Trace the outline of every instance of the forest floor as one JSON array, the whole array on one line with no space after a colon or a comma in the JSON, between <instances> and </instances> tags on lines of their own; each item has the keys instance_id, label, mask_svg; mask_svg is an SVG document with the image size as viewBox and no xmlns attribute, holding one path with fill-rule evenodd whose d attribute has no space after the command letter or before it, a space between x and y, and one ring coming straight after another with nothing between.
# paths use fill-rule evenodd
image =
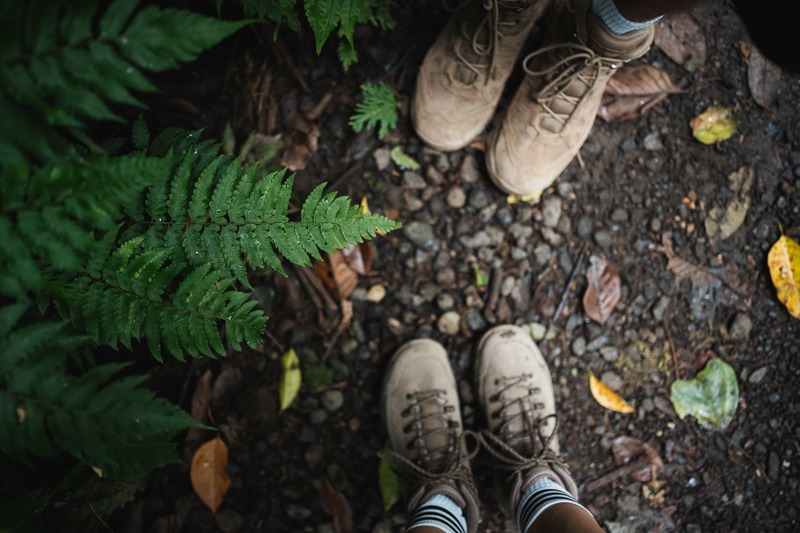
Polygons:
<instances>
[{"instance_id":1,"label":"forest floor","mask_svg":"<svg viewBox=\"0 0 800 533\"><path fill-rule=\"evenodd\" d=\"M249 155L291 167L298 199L320 183L402 223L403 228L370 241L361 251L373 263L342 304L329 294L314 268L287 268L288 278L267 271L252 273L256 294L270 319L263 346L220 359L168 364L153 373L152 385L190 410L193 396L208 403L207 413L230 450L228 470L233 483L215 515L193 493L186 464L163 469L117 518L122 531L192 532L241 531L341 533L348 512L358 532L400 532L406 518L401 502L385 510L379 486L379 455L386 440L378 409L385 363L402 343L417 337L435 338L447 348L459 385L465 426L476 429L482 424L471 378L475 342L489 327L504 323L550 325L555 334L538 342L555 380L561 450L580 488L580 499L609 532L797 531L800 502L800 324L775 297L766 255L782 231L798 239L800 224L800 76L761 65L763 77L747 83L758 67L746 54L748 35L732 5L713 1L685 16L679 24L697 23L692 52L682 60L669 56L658 44L636 63L664 71L678 88L639 116L611 123L599 118L579 155L537 202L515 201L492 185L484 168L483 135L465 149L446 154L424 147L411 128L407 112L418 66L448 15L419 1L404 7L394 30L356 29L359 61L344 73L332 39L317 57L312 44L284 29L273 42L271 28L246 28L187 68L164 77L165 92L151 107L163 124L197 127L220 139L231 124L237 154L252 133ZM693 416L678 418L669 396L675 379L692 379L714 357L734 369L740 396L731 422L724 430L701 426ZM394 86L401 102L400 122L383 139L374 129L355 134L348 123L364 82ZM599 258L620 274L621 298L603 323L587 315L583 302L591 266ZM735 108L740 121L732 138L709 146L696 141L688 123L711 105ZM294 348L306 377L296 401L282 413L278 409L282 354ZM479 467L475 470L483 505L480 531L514 531L497 506L490 474ZM635 407L628 415L604 408L591 396L587 375L590 370ZM731 235L723 238L707 220L739 200L747 212ZM402 169L389 155L397 146L421 165L418 170ZM187 465L198 443L216 436L210 431L180 443ZM616 461L614 451L624 443L642 471ZM750 187L728 180L742 170L754 172ZM507 103L522 74L516 71L500 107ZM528 45L535 48L538 26Z\"/></svg>"}]
</instances>

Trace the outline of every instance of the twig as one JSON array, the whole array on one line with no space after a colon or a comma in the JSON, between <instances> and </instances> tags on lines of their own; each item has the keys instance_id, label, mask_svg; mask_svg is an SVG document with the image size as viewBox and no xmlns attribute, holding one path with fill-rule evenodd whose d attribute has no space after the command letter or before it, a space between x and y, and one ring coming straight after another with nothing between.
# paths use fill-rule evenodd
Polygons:
<instances>
[{"instance_id":1,"label":"twig","mask_svg":"<svg viewBox=\"0 0 800 533\"><path fill-rule=\"evenodd\" d=\"M651 464L649 457L642 457L637 460L622 466L602 476L596 480L589 483L584 487L584 492L588 493L603 487L619 479L644 468Z\"/></svg>"},{"instance_id":2,"label":"twig","mask_svg":"<svg viewBox=\"0 0 800 533\"><path fill-rule=\"evenodd\" d=\"M664 326L665 334L667 338L670 348L674 368L675 380L680 380L681 378L679 363L677 356L677 353L673 338L670 333L669 327L670 323L669 313L665 313L664 320Z\"/></svg>"},{"instance_id":3,"label":"twig","mask_svg":"<svg viewBox=\"0 0 800 533\"><path fill-rule=\"evenodd\" d=\"M719 434L731 445L737 449L739 453L749 460L756 469L759 474L763 476L766 481L771 484L772 480L762 468L752 455L746 451L743 447L729 437L723 433Z\"/></svg>"},{"instance_id":4,"label":"twig","mask_svg":"<svg viewBox=\"0 0 800 533\"><path fill-rule=\"evenodd\" d=\"M307 274L302 267L296 267L295 270L298 276L298 277L315 306L317 310L318 320L321 325L324 320L323 304L317 292L308 280L307 278Z\"/></svg>"},{"instance_id":5,"label":"twig","mask_svg":"<svg viewBox=\"0 0 800 533\"><path fill-rule=\"evenodd\" d=\"M274 52L279 56L279 60L285 64L294 78L298 82L305 93L312 93L309 86L299 69L294 62L281 41L276 40L271 42L271 46Z\"/></svg>"},{"instance_id":6,"label":"twig","mask_svg":"<svg viewBox=\"0 0 800 533\"><path fill-rule=\"evenodd\" d=\"M570 287L575 277L577 272L582 264L585 252L588 246L588 242L584 242L577 259L563 290L559 304L555 312L549 320L545 331L544 338L546 339L550 331L555 324L564 308Z\"/></svg>"},{"instance_id":7,"label":"twig","mask_svg":"<svg viewBox=\"0 0 800 533\"><path fill-rule=\"evenodd\" d=\"M282 353L286 352L286 349L284 344L273 335L269 329L268 327L265 331L266 334L270 339L278 348L278 350Z\"/></svg>"},{"instance_id":8,"label":"twig","mask_svg":"<svg viewBox=\"0 0 800 533\"><path fill-rule=\"evenodd\" d=\"M493 269L489 291L487 297L485 311L492 314L497 305L503 278L503 271L501 267Z\"/></svg>"}]
</instances>

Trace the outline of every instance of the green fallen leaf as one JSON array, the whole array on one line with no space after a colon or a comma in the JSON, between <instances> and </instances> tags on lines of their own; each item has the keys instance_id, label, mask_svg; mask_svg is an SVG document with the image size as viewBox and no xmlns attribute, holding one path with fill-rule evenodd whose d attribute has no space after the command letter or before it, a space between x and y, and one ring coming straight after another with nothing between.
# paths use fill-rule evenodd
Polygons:
<instances>
[{"instance_id":1,"label":"green fallen leaf","mask_svg":"<svg viewBox=\"0 0 800 533\"><path fill-rule=\"evenodd\" d=\"M311 362L304 365L303 373L305 382L310 390L313 392L317 392L333 383L334 374L332 369L322 362Z\"/></svg>"},{"instance_id":2,"label":"green fallen leaf","mask_svg":"<svg viewBox=\"0 0 800 533\"><path fill-rule=\"evenodd\" d=\"M419 163L411 157L405 153L401 146L397 145L392 148L390 152L390 156L393 162L401 168L408 170L416 170L420 168Z\"/></svg>"},{"instance_id":3,"label":"green fallen leaf","mask_svg":"<svg viewBox=\"0 0 800 533\"><path fill-rule=\"evenodd\" d=\"M379 466L378 476L379 480L379 486L383 502L384 512L390 510L397 502L399 498L399 481L396 474L385 457L382 457ZM384 449L389 452L392 448L387 440Z\"/></svg>"},{"instance_id":4,"label":"green fallen leaf","mask_svg":"<svg viewBox=\"0 0 800 533\"><path fill-rule=\"evenodd\" d=\"M298 394L302 381L302 377L299 365L299 360L295 351L290 348L282 357L281 361L282 365L282 374L279 387L280 409L281 413L290 406Z\"/></svg>"},{"instance_id":5,"label":"green fallen leaf","mask_svg":"<svg viewBox=\"0 0 800 533\"><path fill-rule=\"evenodd\" d=\"M737 378L734 369L720 358L711 358L694 380L676 380L671 387L671 401L676 412L682 420L687 415L693 415L702 426L713 429L725 429L730 423L738 405L739 389Z\"/></svg>"},{"instance_id":6,"label":"green fallen leaf","mask_svg":"<svg viewBox=\"0 0 800 533\"><path fill-rule=\"evenodd\" d=\"M704 144L708 145L723 141L731 137L735 131L738 125L738 120L734 108L711 106L702 113L693 118L690 122L690 126L695 139Z\"/></svg>"},{"instance_id":7,"label":"green fallen leaf","mask_svg":"<svg viewBox=\"0 0 800 533\"><path fill-rule=\"evenodd\" d=\"M472 266L475 278L475 281L478 287L485 287L488 285L490 278L490 273L477 264L475 264Z\"/></svg>"}]
</instances>

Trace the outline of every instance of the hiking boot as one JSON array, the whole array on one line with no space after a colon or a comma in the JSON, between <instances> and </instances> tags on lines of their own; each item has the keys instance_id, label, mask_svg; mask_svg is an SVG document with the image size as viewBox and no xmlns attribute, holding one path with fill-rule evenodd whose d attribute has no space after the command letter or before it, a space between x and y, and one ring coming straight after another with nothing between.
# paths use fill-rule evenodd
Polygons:
<instances>
[{"instance_id":1,"label":"hiking boot","mask_svg":"<svg viewBox=\"0 0 800 533\"><path fill-rule=\"evenodd\" d=\"M522 63L526 75L499 124L491 131L487 140L486 159L490 178L504 192L524 195L541 192L553 183L578 152L592 128L608 79L625 63L642 56L650 49L654 34L653 26L620 35L613 34L598 17L589 13L590 0L574 0L564 3L554 18L543 47L527 56Z\"/></svg>"},{"instance_id":2,"label":"hiking boot","mask_svg":"<svg viewBox=\"0 0 800 533\"><path fill-rule=\"evenodd\" d=\"M503 325L492 328L481 339L475 364L475 373L479 404L487 420L488 429L482 432L481 439L497 478L498 504L509 516L513 517L524 490L542 477L549 477L577 498L577 487L570 474L566 464L559 456L559 447L552 380L546 362L528 333L515 325Z\"/></svg>"},{"instance_id":3,"label":"hiking boot","mask_svg":"<svg viewBox=\"0 0 800 533\"><path fill-rule=\"evenodd\" d=\"M382 390L382 413L393 453L386 455L392 467L406 484L408 514L435 495L445 494L464 510L469 533L476 532L479 516L479 500L472 476L465 442L456 383L445 349L438 343L429 339L416 339L401 346L393 356L387 369Z\"/></svg>"},{"instance_id":4,"label":"hiking boot","mask_svg":"<svg viewBox=\"0 0 800 533\"><path fill-rule=\"evenodd\" d=\"M427 53L418 74L411 110L411 119L418 136L431 147L444 151L450 151L462 148L483 131L494 113L506 82L515 64L525 40L538 19L552 0L498 0L483 3L473 0L454 13Z\"/></svg>"}]
</instances>

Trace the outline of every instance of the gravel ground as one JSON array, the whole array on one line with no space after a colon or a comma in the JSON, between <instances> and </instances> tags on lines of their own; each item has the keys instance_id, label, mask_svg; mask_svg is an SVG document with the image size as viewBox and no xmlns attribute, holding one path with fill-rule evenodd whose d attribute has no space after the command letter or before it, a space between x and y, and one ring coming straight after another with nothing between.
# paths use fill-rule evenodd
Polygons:
<instances>
[{"instance_id":1,"label":"gravel ground","mask_svg":"<svg viewBox=\"0 0 800 533\"><path fill-rule=\"evenodd\" d=\"M181 367L168 365L162 372L164 383L185 381L190 391L203 371L212 370L211 412L231 450L229 471L234 484L215 516L192 494L185 467L166 468L123 516L129 526L139 519L143 531L204 531L335 532L334 518L324 509L319 489L325 481L345 496L358 532L400 532L405 519L401 504L384 512L378 487L378 454L385 440L377 407L384 367L394 350L412 337L432 337L447 347L459 384L466 427L481 427L471 376L474 344L495 323L552 324L555 337L540 343L556 384L562 452L581 488L581 499L610 532L798 530L800 323L777 301L767 268L766 253L781 231L800 233L800 77L783 71L772 107L758 106L747 87L747 68L738 43L747 36L731 5L718 1L694 12L709 49L705 63L687 70L655 48L641 61L665 70L684 91L670 96L641 117L611 125L598 120L580 155L536 203L510 202L486 176L480 140L467 149L447 154L424 148L411 129L404 106L400 125L381 141L373 131L355 135L346 125L360 82L388 79L407 99L421 58L447 14L424 18L418 1L409 19L425 21L418 32L401 27L389 38L359 33L370 54L345 78L331 56L315 62L300 48L289 48L310 92L298 91L297 77L286 74L273 84L297 95L297 108L309 110L329 92L333 102L321 116L317 150L296 178L301 193L323 179L357 201L365 195L372 210L402 221L404 228L371 242L375 257L371 275L361 277L352 297L353 317L349 327L337 332L338 311L313 302L307 279L291 269L289 278L254 272L259 295L271 319L263 349ZM723 431L702 428L693 418L679 419L671 405L669 388L677 360L681 377L690 378L714 355L734 368L741 393L733 422ZM730 199L727 176L747 164L755 169L749 209L741 227L725 240L711 243L704 228L709 209ZM303 366L320 362L332 372L331 384L317 393L305 386L294 406L279 415L277 407L280 355L290 346L296 350ZM587 317L582 305L590 256L600 256L620 271L621 299L603 325ZM664 463L653 481L638 481L630 474L609 481L608 474L617 470L611 445L622 436L648 443ZM710 147L694 141L687 123L709 105L738 106L741 122L734 138ZM489 471L476 467L484 508L481 531L514 531L496 505ZM588 370L622 394L636 408L632 414L617 414L598 405L589 393ZM204 116L212 130L238 109L227 100L208 106ZM390 160L389 149L397 146L422 164L419 170L403 170ZM709 276L704 284L677 266L676 259ZM380 70L386 59L398 61L392 70ZM375 285L385 289L385 298L375 301ZM481 284L476 271L489 277Z\"/></svg>"}]
</instances>

